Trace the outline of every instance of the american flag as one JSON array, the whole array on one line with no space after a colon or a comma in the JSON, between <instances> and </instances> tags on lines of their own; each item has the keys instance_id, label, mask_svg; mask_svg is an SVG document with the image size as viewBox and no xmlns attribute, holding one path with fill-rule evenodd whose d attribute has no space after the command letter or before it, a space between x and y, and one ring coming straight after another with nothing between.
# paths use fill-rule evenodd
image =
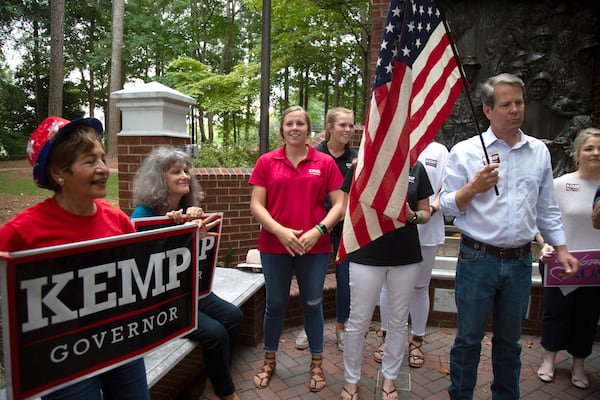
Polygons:
<instances>
[{"instance_id":1,"label":"american flag","mask_svg":"<svg viewBox=\"0 0 600 400\"><path fill-rule=\"evenodd\" d=\"M438 130L452 110L453 105L463 86L461 76L441 14L433 0L391 0L377 63L375 80L368 115L351 186L341 242L337 259L342 260L347 254L367 244L388 232L405 225L405 208L409 169L420 153L434 138Z\"/></svg>"}]
</instances>

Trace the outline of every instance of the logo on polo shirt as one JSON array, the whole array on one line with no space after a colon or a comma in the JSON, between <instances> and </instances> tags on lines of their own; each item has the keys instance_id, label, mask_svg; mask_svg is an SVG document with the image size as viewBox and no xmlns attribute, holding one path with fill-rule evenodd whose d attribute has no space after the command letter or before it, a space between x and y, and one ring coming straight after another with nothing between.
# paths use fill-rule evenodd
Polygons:
<instances>
[{"instance_id":1,"label":"logo on polo shirt","mask_svg":"<svg viewBox=\"0 0 600 400\"><path fill-rule=\"evenodd\" d=\"M425 165L428 166L435 168L437 168L438 160L429 158L428 157L425 161Z\"/></svg>"},{"instance_id":2,"label":"logo on polo shirt","mask_svg":"<svg viewBox=\"0 0 600 400\"><path fill-rule=\"evenodd\" d=\"M320 169L310 168L309 168L307 172L312 175L319 176L321 175L321 171Z\"/></svg>"},{"instance_id":3,"label":"logo on polo shirt","mask_svg":"<svg viewBox=\"0 0 600 400\"><path fill-rule=\"evenodd\" d=\"M574 183L566 183L565 186L565 190L568 192L579 192L580 190L580 184Z\"/></svg>"}]
</instances>

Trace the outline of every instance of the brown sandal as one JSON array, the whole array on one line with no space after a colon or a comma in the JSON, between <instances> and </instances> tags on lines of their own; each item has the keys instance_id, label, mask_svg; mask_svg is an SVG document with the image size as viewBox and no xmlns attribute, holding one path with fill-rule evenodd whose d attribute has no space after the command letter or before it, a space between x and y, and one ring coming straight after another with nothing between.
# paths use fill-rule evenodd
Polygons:
<instances>
[{"instance_id":1,"label":"brown sandal","mask_svg":"<svg viewBox=\"0 0 600 400\"><path fill-rule=\"evenodd\" d=\"M313 355L312 357L310 369L311 376L309 384L309 388L311 392L318 392L323 389L326 385L326 381L322 367L322 355Z\"/></svg>"},{"instance_id":2,"label":"brown sandal","mask_svg":"<svg viewBox=\"0 0 600 400\"><path fill-rule=\"evenodd\" d=\"M389 392L382 388L382 400L398 400L398 394L395 387L389 391Z\"/></svg>"},{"instance_id":3,"label":"brown sandal","mask_svg":"<svg viewBox=\"0 0 600 400\"><path fill-rule=\"evenodd\" d=\"M343 391L341 395L341 399L344 400L358 400L358 391L359 391L358 387L352 392L349 391L346 387L346 385L344 385L342 389L343 389Z\"/></svg>"},{"instance_id":4,"label":"brown sandal","mask_svg":"<svg viewBox=\"0 0 600 400\"><path fill-rule=\"evenodd\" d=\"M275 353L271 352L266 352L265 355L264 363L260 370L254 377L254 383L257 388L261 389L266 388L269 384L272 377L275 372L276 366L276 360Z\"/></svg>"},{"instance_id":5,"label":"brown sandal","mask_svg":"<svg viewBox=\"0 0 600 400\"><path fill-rule=\"evenodd\" d=\"M413 336L413 338L409 344L409 366L415 368L419 368L423 366L424 362L424 354L421 349L423 340L423 338L419 336Z\"/></svg>"}]
</instances>

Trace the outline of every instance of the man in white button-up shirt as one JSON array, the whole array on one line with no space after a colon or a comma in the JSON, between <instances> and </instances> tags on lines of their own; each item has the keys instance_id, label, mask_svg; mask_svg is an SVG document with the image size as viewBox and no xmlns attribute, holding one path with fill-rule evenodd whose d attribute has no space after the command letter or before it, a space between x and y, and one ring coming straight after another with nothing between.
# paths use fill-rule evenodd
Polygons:
<instances>
[{"instance_id":1,"label":"man in white button-up shirt","mask_svg":"<svg viewBox=\"0 0 600 400\"><path fill-rule=\"evenodd\" d=\"M528 307L531 284L532 257L530 244L539 229L546 241L554 246L558 260L563 265L565 277L573 276L578 268L578 261L567 252L559 207L554 194L552 170L549 151L540 140L524 134L520 129L524 116L524 82L512 74L501 74L490 78L480 87L483 110L491 125L482 135L489 160L488 164L480 136L476 136L456 144L450 153L439 203L447 214L455 216L455 224L461 231L461 245L456 271L455 294L458 316L458 330L450 355L450 368L451 384L448 391L451 399L472 399L476 381L482 340L490 312L493 316L492 360L494 379L491 387L493 399L519 399L521 325Z\"/></svg>"}]
</instances>

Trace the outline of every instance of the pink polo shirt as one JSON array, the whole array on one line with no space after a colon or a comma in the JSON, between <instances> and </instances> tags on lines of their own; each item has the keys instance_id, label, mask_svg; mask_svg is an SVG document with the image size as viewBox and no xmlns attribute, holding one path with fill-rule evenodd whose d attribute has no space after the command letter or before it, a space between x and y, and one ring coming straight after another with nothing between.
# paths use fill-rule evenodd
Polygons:
<instances>
[{"instance_id":1,"label":"pink polo shirt","mask_svg":"<svg viewBox=\"0 0 600 400\"><path fill-rule=\"evenodd\" d=\"M310 146L306 158L299 163L297 169L285 156L284 146L262 155L258 160L249 179L250 184L266 188L267 192L267 202L266 207L272 217L282 225L294 229L298 229L304 232L313 228L326 217L325 200L326 194L340 188L343 178L332 157L317 151ZM258 243L258 250L265 253L286 254L287 252L275 235L261 228ZM323 235L309 253L313 254L330 252L331 246L329 235Z\"/></svg>"}]
</instances>

